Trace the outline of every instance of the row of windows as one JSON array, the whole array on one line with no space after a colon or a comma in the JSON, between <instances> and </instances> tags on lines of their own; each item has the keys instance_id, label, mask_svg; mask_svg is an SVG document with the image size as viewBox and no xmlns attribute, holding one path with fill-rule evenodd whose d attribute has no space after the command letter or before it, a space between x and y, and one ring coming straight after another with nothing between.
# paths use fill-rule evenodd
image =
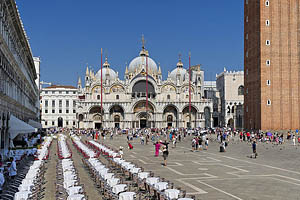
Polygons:
<instances>
[{"instance_id":1,"label":"row of windows","mask_svg":"<svg viewBox=\"0 0 300 200\"><path fill-rule=\"evenodd\" d=\"M97 95L97 99L100 100L101 96L99 95ZM118 100L119 99L119 95L116 95L116 99Z\"/></svg>"},{"instance_id":2,"label":"row of windows","mask_svg":"<svg viewBox=\"0 0 300 200\"><path fill-rule=\"evenodd\" d=\"M45 121L45 125L47 126L49 124L50 126L50 123L53 127L55 125L55 121L49 121L49 122L48 124L48 121ZM76 125L76 121L73 121L73 125L74 127ZM69 125L69 121L66 121L66 125L68 126ZM72 121L70 121L70 125L72 122Z\"/></svg>"},{"instance_id":3,"label":"row of windows","mask_svg":"<svg viewBox=\"0 0 300 200\"><path fill-rule=\"evenodd\" d=\"M65 94L69 94L69 91L49 91L44 91L45 94L47 94L51 92L51 94L57 94L57 93L58 92L58 94ZM76 91L73 91L73 94L76 94Z\"/></svg>"},{"instance_id":4,"label":"row of windows","mask_svg":"<svg viewBox=\"0 0 300 200\"><path fill-rule=\"evenodd\" d=\"M70 110L66 109L65 113L69 113L69 111ZM46 110L43 112L48 113L48 109L44 109ZM62 109L59 109L59 113L62 113ZM53 108L52 113L55 113L55 111ZM73 110L73 113L76 113L76 110Z\"/></svg>"},{"instance_id":5,"label":"row of windows","mask_svg":"<svg viewBox=\"0 0 300 200\"><path fill-rule=\"evenodd\" d=\"M70 103L69 99L68 101L67 99L65 102L66 107L69 107ZM43 101L45 102L45 107L48 107L49 103L48 100ZM62 101L64 100L59 100L58 104L59 102L59 107L62 107ZM57 101L53 100L52 101L52 107L55 107L55 102ZM74 99L73 101L73 107L77 106L76 105L76 101Z\"/></svg>"}]
</instances>

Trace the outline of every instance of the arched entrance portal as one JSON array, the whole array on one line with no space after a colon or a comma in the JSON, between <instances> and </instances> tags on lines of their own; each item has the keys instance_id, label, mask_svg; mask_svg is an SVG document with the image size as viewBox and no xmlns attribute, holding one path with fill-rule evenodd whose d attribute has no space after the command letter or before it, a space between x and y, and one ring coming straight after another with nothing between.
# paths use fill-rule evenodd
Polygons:
<instances>
[{"instance_id":1,"label":"arched entrance portal","mask_svg":"<svg viewBox=\"0 0 300 200\"><path fill-rule=\"evenodd\" d=\"M210 128L211 126L211 115L210 108L209 107L205 107L204 110L205 125L205 128Z\"/></svg>"},{"instance_id":2,"label":"arched entrance portal","mask_svg":"<svg viewBox=\"0 0 300 200\"><path fill-rule=\"evenodd\" d=\"M189 110L189 106L187 106L183 109L182 114L183 112L183 117L184 127L187 128L196 128L196 119L197 111L195 107L193 106L191 106L191 113Z\"/></svg>"},{"instance_id":3,"label":"arched entrance portal","mask_svg":"<svg viewBox=\"0 0 300 200\"><path fill-rule=\"evenodd\" d=\"M124 125L122 124L124 120L124 109L119 105L115 105L110 108L110 119L113 120L109 122L114 124L111 124L110 127L119 128L124 128Z\"/></svg>"},{"instance_id":4,"label":"arched entrance portal","mask_svg":"<svg viewBox=\"0 0 300 200\"><path fill-rule=\"evenodd\" d=\"M63 119L64 118L60 117L58 119L58 127L63 127Z\"/></svg>"},{"instance_id":5,"label":"arched entrance portal","mask_svg":"<svg viewBox=\"0 0 300 200\"><path fill-rule=\"evenodd\" d=\"M133 127L138 128L154 127L154 121L153 116L154 110L153 106L149 101L148 104L148 108L146 111L146 101L142 101L138 103L134 106L134 107L133 111L135 115L135 120L133 123Z\"/></svg>"},{"instance_id":6,"label":"arched entrance portal","mask_svg":"<svg viewBox=\"0 0 300 200\"><path fill-rule=\"evenodd\" d=\"M228 121L227 127L234 128L234 121L231 117Z\"/></svg>"},{"instance_id":7,"label":"arched entrance portal","mask_svg":"<svg viewBox=\"0 0 300 200\"><path fill-rule=\"evenodd\" d=\"M178 122L178 115L177 108L173 105L169 105L164 109L163 113L163 117L166 124L162 126L169 127L178 127L177 120Z\"/></svg>"},{"instance_id":8,"label":"arched entrance portal","mask_svg":"<svg viewBox=\"0 0 300 200\"><path fill-rule=\"evenodd\" d=\"M95 106L91 108L89 112L89 118L92 119L93 123L93 128L97 129L101 129L102 127L102 119L103 121L102 117L104 112L102 108L102 113L101 111L101 107L99 106Z\"/></svg>"}]
</instances>

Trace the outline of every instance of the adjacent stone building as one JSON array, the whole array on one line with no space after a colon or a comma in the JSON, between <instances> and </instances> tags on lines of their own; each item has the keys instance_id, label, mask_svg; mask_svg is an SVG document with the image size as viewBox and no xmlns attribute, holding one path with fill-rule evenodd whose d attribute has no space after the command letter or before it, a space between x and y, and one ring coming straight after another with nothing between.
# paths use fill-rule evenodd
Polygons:
<instances>
[{"instance_id":1,"label":"adjacent stone building","mask_svg":"<svg viewBox=\"0 0 300 200\"><path fill-rule=\"evenodd\" d=\"M77 93L77 88L72 86L53 85L42 89L41 96L41 116L42 120L41 120L43 128L60 127L65 127L69 128L78 127L76 116L76 103L78 98Z\"/></svg>"},{"instance_id":2,"label":"adjacent stone building","mask_svg":"<svg viewBox=\"0 0 300 200\"><path fill-rule=\"evenodd\" d=\"M12 140L20 133L29 133L39 126L39 109L38 105L39 99L39 93L38 88L35 82L37 78L32 52L15 2L14 0L6 0L4 1L0 1L0 133L0 149L2 155L6 155L11 140ZM31 123L34 127L31 126L26 123Z\"/></svg>"},{"instance_id":3,"label":"adjacent stone building","mask_svg":"<svg viewBox=\"0 0 300 200\"><path fill-rule=\"evenodd\" d=\"M244 102L244 71L227 71L224 67L224 71L216 76L217 80L216 83L218 92L219 91L221 108L220 113L220 122L219 127L228 127L240 129L243 128L243 111L242 113Z\"/></svg>"},{"instance_id":4,"label":"adjacent stone building","mask_svg":"<svg viewBox=\"0 0 300 200\"><path fill-rule=\"evenodd\" d=\"M245 91L245 129L276 130L294 130L300 128L300 91L299 87L300 77L300 69L299 65L300 53L299 33L300 23L300 8L298 0L245 0L244 9L244 43Z\"/></svg>"}]
</instances>

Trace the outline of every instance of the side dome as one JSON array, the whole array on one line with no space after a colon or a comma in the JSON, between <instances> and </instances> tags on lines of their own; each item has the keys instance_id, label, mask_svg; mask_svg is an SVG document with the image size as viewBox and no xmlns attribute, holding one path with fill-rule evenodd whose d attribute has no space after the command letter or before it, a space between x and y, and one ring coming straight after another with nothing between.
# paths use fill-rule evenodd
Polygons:
<instances>
[{"instance_id":1,"label":"side dome","mask_svg":"<svg viewBox=\"0 0 300 200\"><path fill-rule=\"evenodd\" d=\"M183 68L183 62L182 64L181 60L180 58L177 64L177 67L173 70L172 71L169 76L175 83L177 78L177 74L178 75L180 76L180 80L183 81L185 81L186 76L187 72L187 70Z\"/></svg>"},{"instance_id":2,"label":"side dome","mask_svg":"<svg viewBox=\"0 0 300 200\"><path fill-rule=\"evenodd\" d=\"M181 75L180 76L180 80L184 81L187 73L187 70L183 68L178 68L178 67L173 70L172 71L170 74L170 77L175 83L176 81L177 74Z\"/></svg>"},{"instance_id":3,"label":"side dome","mask_svg":"<svg viewBox=\"0 0 300 200\"><path fill-rule=\"evenodd\" d=\"M140 56L135 58L130 62L129 66L129 70L128 68L129 73L135 73L136 69L139 72L140 69L146 69L146 56ZM148 58L148 70L154 72L152 73L156 73L158 72L158 68L154 60L149 57Z\"/></svg>"}]
</instances>

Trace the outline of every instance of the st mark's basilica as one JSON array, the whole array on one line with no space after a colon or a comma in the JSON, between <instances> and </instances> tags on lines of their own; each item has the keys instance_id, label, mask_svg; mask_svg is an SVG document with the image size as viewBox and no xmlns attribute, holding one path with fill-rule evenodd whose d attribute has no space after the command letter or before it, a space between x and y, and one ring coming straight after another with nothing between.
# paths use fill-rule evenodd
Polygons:
<instances>
[{"instance_id":1,"label":"st mark's basilica","mask_svg":"<svg viewBox=\"0 0 300 200\"><path fill-rule=\"evenodd\" d=\"M102 71L102 110L101 107L101 69L96 73L87 67L83 83L79 77L78 84L78 102L76 103L78 124L79 128L99 128L103 127L132 128L136 128L153 127L157 128L174 127L178 128L183 127L189 127L193 128L200 127L212 127L212 113L213 103L211 99L204 99L204 71L197 65L191 67L191 110L189 110L189 70L185 69L180 57L174 70L168 73L167 79L163 81L161 68L153 59L149 57L149 53L143 45L138 57L134 58L126 68L125 73L124 80L120 80L118 72L114 71L106 57ZM146 106L146 77L148 71L148 106Z\"/></svg>"}]
</instances>

